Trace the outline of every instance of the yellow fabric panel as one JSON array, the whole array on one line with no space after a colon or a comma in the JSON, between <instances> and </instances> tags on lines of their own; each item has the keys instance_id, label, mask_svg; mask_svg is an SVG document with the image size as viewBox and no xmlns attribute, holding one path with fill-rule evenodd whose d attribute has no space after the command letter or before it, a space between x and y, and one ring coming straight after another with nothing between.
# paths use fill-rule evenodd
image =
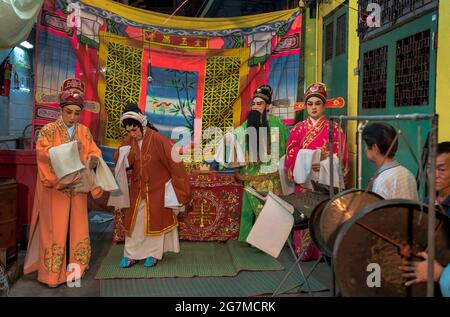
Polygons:
<instances>
[{"instance_id":1,"label":"yellow fabric panel","mask_svg":"<svg viewBox=\"0 0 450 317\"><path fill-rule=\"evenodd\" d=\"M99 64L101 70L98 83L98 87L99 95L102 107L102 118L103 144L107 146L119 146L124 133L121 124L120 119L124 106L129 102L139 103L141 91L142 51L143 53L142 43L128 38L107 35L103 32L100 32L100 39Z\"/></svg>"},{"instance_id":2,"label":"yellow fabric panel","mask_svg":"<svg viewBox=\"0 0 450 317\"><path fill-rule=\"evenodd\" d=\"M299 10L298 8L248 16L244 16L228 18L195 18L176 16L171 17L169 15L136 8L107 0L80 0L80 2L90 6L100 8L114 13L132 21L144 24L149 24L156 27L160 27L164 26L179 29L192 29L204 31L209 31L222 30L234 28L244 28L255 27L259 25L272 23L277 21L281 21L289 19L293 13ZM167 22L170 17L170 23Z\"/></svg>"}]
</instances>

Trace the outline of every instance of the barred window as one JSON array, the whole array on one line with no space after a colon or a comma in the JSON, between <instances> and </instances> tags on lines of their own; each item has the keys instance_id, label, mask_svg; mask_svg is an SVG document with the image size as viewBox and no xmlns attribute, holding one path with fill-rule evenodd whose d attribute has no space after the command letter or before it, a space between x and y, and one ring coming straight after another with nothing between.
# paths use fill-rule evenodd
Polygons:
<instances>
[{"instance_id":1,"label":"barred window","mask_svg":"<svg viewBox=\"0 0 450 317\"><path fill-rule=\"evenodd\" d=\"M359 27L361 33L359 38L363 39L372 32L379 32L388 28L394 27L404 19L412 18L420 12L420 10L425 10L437 7L439 2L436 0L358 0L360 16ZM371 12L367 12L368 4L378 4L381 10L380 12L381 16L381 28L368 28L366 21L367 15Z\"/></svg>"},{"instance_id":2,"label":"barred window","mask_svg":"<svg viewBox=\"0 0 450 317\"><path fill-rule=\"evenodd\" d=\"M334 23L332 22L325 26L325 61L326 61L330 60L333 56L333 43L334 27Z\"/></svg>"},{"instance_id":3,"label":"barred window","mask_svg":"<svg viewBox=\"0 0 450 317\"><path fill-rule=\"evenodd\" d=\"M336 45L336 56L338 56L346 53L346 48L347 28L347 16L348 15L344 14L338 18L337 20L337 24Z\"/></svg>"},{"instance_id":4,"label":"barred window","mask_svg":"<svg viewBox=\"0 0 450 317\"><path fill-rule=\"evenodd\" d=\"M368 52L364 53L363 64L363 81L362 104L362 109L382 108L386 108L386 93L387 71L387 57L388 47L384 46Z\"/></svg>"},{"instance_id":5,"label":"barred window","mask_svg":"<svg viewBox=\"0 0 450 317\"><path fill-rule=\"evenodd\" d=\"M410 106L428 105L429 93L429 81L430 59L430 30L417 33L401 40L397 41L396 56L395 94L395 107Z\"/></svg>"}]
</instances>

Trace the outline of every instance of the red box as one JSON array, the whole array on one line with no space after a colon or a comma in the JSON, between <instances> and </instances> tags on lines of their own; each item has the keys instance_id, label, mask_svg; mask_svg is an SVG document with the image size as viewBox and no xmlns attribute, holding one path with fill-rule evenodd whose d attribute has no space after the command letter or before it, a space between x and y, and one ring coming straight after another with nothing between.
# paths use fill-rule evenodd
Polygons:
<instances>
[{"instance_id":1,"label":"red box","mask_svg":"<svg viewBox=\"0 0 450 317\"><path fill-rule=\"evenodd\" d=\"M23 232L23 225L30 224L31 220L35 189L37 173L36 157L35 150L0 150L0 177L5 178L12 178L16 180L17 184L17 236L18 241L24 240L26 232Z\"/></svg>"}]
</instances>

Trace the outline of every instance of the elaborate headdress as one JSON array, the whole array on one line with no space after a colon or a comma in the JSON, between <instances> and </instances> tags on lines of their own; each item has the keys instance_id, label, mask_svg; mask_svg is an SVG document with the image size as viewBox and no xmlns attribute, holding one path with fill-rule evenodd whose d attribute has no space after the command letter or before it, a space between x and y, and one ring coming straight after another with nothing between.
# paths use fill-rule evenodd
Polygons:
<instances>
[{"instance_id":1,"label":"elaborate headdress","mask_svg":"<svg viewBox=\"0 0 450 317\"><path fill-rule=\"evenodd\" d=\"M309 98L313 97L317 97L320 98L326 105L327 99L327 94L326 85L322 83L315 83L310 85L309 85L306 90L304 96L304 102L306 103Z\"/></svg>"},{"instance_id":2,"label":"elaborate headdress","mask_svg":"<svg viewBox=\"0 0 450 317\"><path fill-rule=\"evenodd\" d=\"M77 105L82 109L83 109L85 101L84 99L85 95L85 90L84 83L80 79L74 78L69 78L63 81L59 95L59 102L61 107L74 104Z\"/></svg>"},{"instance_id":3,"label":"elaborate headdress","mask_svg":"<svg viewBox=\"0 0 450 317\"><path fill-rule=\"evenodd\" d=\"M262 98L268 105L271 104L272 100L272 90L271 86L267 85L261 85L261 86L257 88L254 92L253 97L253 99L257 97Z\"/></svg>"},{"instance_id":4,"label":"elaborate headdress","mask_svg":"<svg viewBox=\"0 0 450 317\"><path fill-rule=\"evenodd\" d=\"M317 82L308 86L305 92L304 97L304 102L298 102L294 104L294 111L304 110L307 100L312 97L317 97L321 99L324 103L326 108L343 108L345 105L345 100L341 97L332 98L328 99L327 89L325 84Z\"/></svg>"},{"instance_id":5,"label":"elaborate headdress","mask_svg":"<svg viewBox=\"0 0 450 317\"><path fill-rule=\"evenodd\" d=\"M147 126L147 122L148 122L146 115L142 114L141 110L138 107L138 106L132 103L129 103L125 108L121 118L122 121L126 119L132 119L138 121L143 127Z\"/></svg>"}]
</instances>

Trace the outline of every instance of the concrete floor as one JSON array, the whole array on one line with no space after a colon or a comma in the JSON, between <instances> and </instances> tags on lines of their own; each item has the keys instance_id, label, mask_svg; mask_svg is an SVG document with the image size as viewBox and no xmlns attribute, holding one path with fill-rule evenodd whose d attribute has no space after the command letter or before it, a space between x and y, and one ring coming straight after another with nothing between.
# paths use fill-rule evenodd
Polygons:
<instances>
[{"instance_id":1,"label":"concrete floor","mask_svg":"<svg viewBox=\"0 0 450 317\"><path fill-rule=\"evenodd\" d=\"M111 245L112 229L112 222L103 223L99 224L90 222L90 233L92 252L91 256L90 267L85 276L81 281L81 287L77 287L69 288L65 283L56 288L49 288L48 286L37 281L37 274L36 272L23 276L12 285L9 292L9 297L95 297L99 296L99 288L98 281L94 279L96 273L103 259L108 252ZM23 268L23 259L26 253L21 250L19 258ZM90 213L89 218L91 219L96 213Z\"/></svg>"},{"instance_id":2,"label":"concrete floor","mask_svg":"<svg viewBox=\"0 0 450 317\"><path fill-rule=\"evenodd\" d=\"M90 222L92 252L90 264L90 268L81 282L81 287L70 288L64 284L56 288L50 288L36 280L36 272L25 276L21 276L10 288L8 296L13 297L99 297L99 286L98 282L94 277L103 259L106 255L111 247L112 228L112 222L100 223L96 223ZM313 274L315 279L327 286L330 287L331 283L331 276L329 267L325 262L320 262ZM289 268L293 262L290 250L286 247L282 252L278 259L285 268ZM279 296L298 297L296 296L305 297L310 296L306 293L299 293L297 289L293 289L287 294L283 294ZM327 297L331 296L331 291L315 292L314 297ZM312 266L313 262L302 263L302 268L307 273ZM23 266L23 259L26 251L21 251L19 258L19 265ZM93 212L89 216L90 220L97 213Z\"/></svg>"}]
</instances>

